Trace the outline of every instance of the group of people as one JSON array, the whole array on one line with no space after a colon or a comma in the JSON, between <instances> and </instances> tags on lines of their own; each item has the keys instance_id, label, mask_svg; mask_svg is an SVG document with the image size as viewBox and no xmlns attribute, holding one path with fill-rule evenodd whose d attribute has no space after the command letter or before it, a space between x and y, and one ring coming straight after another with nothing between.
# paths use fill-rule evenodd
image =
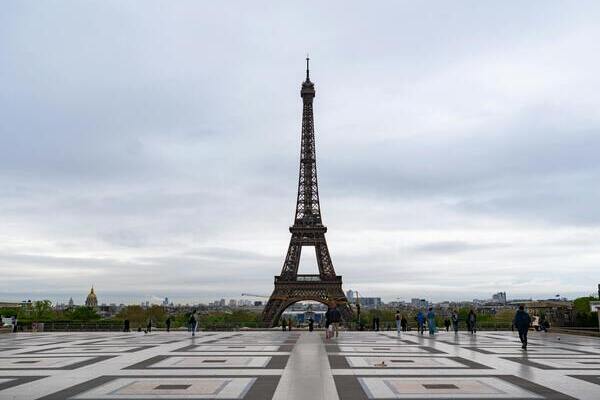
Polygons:
<instances>
[{"instance_id":1,"label":"group of people","mask_svg":"<svg viewBox=\"0 0 600 400\"><path fill-rule=\"evenodd\" d=\"M153 319L152 318L148 318L147 322L146 327L143 331L145 333L151 333L152 331L153 323ZM129 319L125 319L123 322L123 332L130 332L130 323ZM165 321L165 327L167 332L170 332L172 320L170 316L169 315ZM137 330L138 332L142 332L142 327L138 326Z\"/></svg>"},{"instance_id":2,"label":"group of people","mask_svg":"<svg viewBox=\"0 0 600 400\"><path fill-rule=\"evenodd\" d=\"M435 313L432 307L430 307L426 314L419 310L415 318L417 323L417 329L420 334L424 334L426 324L427 325L428 333L433 336L437 330ZM459 316L457 311L453 311L452 314L444 319L444 324L446 331L449 331L451 326L452 326L456 334L459 329ZM408 322L405 316L401 315L400 311L397 311L395 316L397 332L399 336L404 332L408 330ZM473 310L470 310L467 316L466 321L467 329L471 334L475 334L477 329L477 316Z\"/></svg>"},{"instance_id":3,"label":"group of people","mask_svg":"<svg viewBox=\"0 0 600 400\"><path fill-rule=\"evenodd\" d=\"M526 312L523 305L520 305L513 320L513 328L517 329L523 350L527 350L527 335L532 322L530 315ZM426 315L420 310L416 317L419 334L424 334L425 323L427 323L429 335L433 336L436 331L435 313L430 306ZM477 329L477 316L474 310L470 310L466 318L467 329L471 334L475 334ZM452 324L455 333L458 333L459 325L459 318L458 314L455 310L449 318L445 318L444 323L447 332ZM406 331L406 325L407 321L405 317L400 315L400 311L396 311L396 322L397 332L400 337L402 331ZM542 330L546 331L549 325L546 320L546 324L539 324L543 326Z\"/></svg>"},{"instance_id":4,"label":"group of people","mask_svg":"<svg viewBox=\"0 0 600 400\"><path fill-rule=\"evenodd\" d=\"M332 302L328 307L325 317L326 340L339 336L339 329L342 319L342 315L335 302ZM517 311L513 320L513 328L517 329L523 350L527 350L527 334L532 322L531 318L522 304ZM425 325L427 325L429 335L434 336L437 330L435 312L431 306L426 314L419 310L415 318L417 323L417 327L419 334L423 335L425 330ZM407 317L398 310L395 315L396 328L398 336L409 329ZM456 334L459 329L459 314L455 309L450 316L444 319L444 324L446 331L449 331L451 326ZM199 318L197 310L194 309L189 315L188 324L188 330L194 337L198 328ZM474 310L470 310L465 321L468 330L471 334L475 334L477 330L477 316ZM283 331L292 331L292 319L287 320L283 317L281 326ZM379 317L373 318L373 330L379 330ZM308 319L308 327L311 332L314 330L314 318ZM166 331L169 332L171 325L171 318L169 317L165 320ZM150 318L144 333L150 333L152 329L152 321ZM124 331L129 333L130 327L129 320L124 320ZM542 330L546 331L549 324L543 321L540 325ZM138 327L138 331L141 331L141 327ZM15 327L17 323L13 323Z\"/></svg>"},{"instance_id":5,"label":"group of people","mask_svg":"<svg viewBox=\"0 0 600 400\"><path fill-rule=\"evenodd\" d=\"M194 336L198 328L199 320L199 316L197 310L193 309L188 318L187 324L188 332L191 332L191 335ZM170 332L172 323L172 319L169 315L165 321L165 326L166 332ZM144 331L146 333L151 333L152 329L152 319L150 318ZM129 329L129 321L127 320L125 321L127 330ZM141 331L141 328L138 328L138 331Z\"/></svg>"},{"instance_id":6,"label":"group of people","mask_svg":"<svg viewBox=\"0 0 600 400\"><path fill-rule=\"evenodd\" d=\"M281 322L282 330L282 331L286 331L287 330L291 331L293 326L292 324L293 322L291 318L288 320L287 320L284 318L283 317Z\"/></svg>"},{"instance_id":7,"label":"group of people","mask_svg":"<svg viewBox=\"0 0 600 400\"><path fill-rule=\"evenodd\" d=\"M399 337L402 334L399 332L406 332L408 329L408 321L405 316L400 314L400 311L397 311L395 317L396 329Z\"/></svg>"},{"instance_id":8,"label":"group of people","mask_svg":"<svg viewBox=\"0 0 600 400\"><path fill-rule=\"evenodd\" d=\"M325 321L326 339L330 339L339 336L339 329L342 318L342 315L335 302L331 302L325 315ZM281 325L282 331L292 331L292 319L281 318ZM310 332L314 331L314 322L315 322L313 318L308 318L308 329Z\"/></svg>"},{"instance_id":9,"label":"group of people","mask_svg":"<svg viewBox=\"0 0 600 400\"><path fill-rule=\"evenodd\" d=\"M418 332L422 335L425 329L425 323L427 323L428 331L429 331L429 335L433 336L437 330L435 318L436 318L435 314L432 307L430 307L426 315L421 311L419 311L416 316ZM400 334L399 330L398 332L399 336Z\"/></svg>"}]
</instances>

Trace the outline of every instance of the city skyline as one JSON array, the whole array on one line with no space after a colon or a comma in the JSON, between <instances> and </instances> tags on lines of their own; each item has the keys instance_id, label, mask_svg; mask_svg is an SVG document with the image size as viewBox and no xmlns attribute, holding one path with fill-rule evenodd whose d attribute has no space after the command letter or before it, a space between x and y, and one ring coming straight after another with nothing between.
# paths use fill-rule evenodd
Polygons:
<instances>
[{"instance_id":1,"label":"city skyline","mask_svg":"<svg viewBox=\"0 0 600 400\"><path fill-rule=\"evenodd\" d=\"M254 296L254 295L243 296L242 294L234 294L230 296L202 297L193 298L152 295L137 297L109 294L105 296L94 288L94 290L98 296L98 304L105 305L113 304L134 305L146 304L153 305L165 305L165 298L168 299L168 304L181 305L199 305L197 304L209 305L214 302L224 301L228 306L231 300L242 301L248 301L252 303L259 300L264 305L269 296L265 295ZM502 293L506 296L506 301L525 300L563 300L568 298L557 293L555 296L541 297L523 297L511 296L510 293L502 292L496 293L488 293L480 297L451 298L395 297L381 297L376 293L360 294L360 298L379 299L386 304L401 302L410 303L414 299L425 300L432 304L437 304L446 302L463 303L474 302L495 301L495 296ZM84 293L77 293L70 295L55 297L11 298L10 302L20 303L29 301L44 300L49 300L55 305L68 305L72 299L75 305L84 305L89 289ZM358 292L350 288L346 292L351 291L354 295ZM356 300L356 296L349 300L351 303ZM595 295L591 291L589 295ZM0 299L1 302L7 299Z\"/></svg>"},{"instance_id":2,"label":"city skyline","mask_svg":"<svg viewBox=\"0 0 600 400\"><path fill-rule=\"evenodd\" d=\"M311 78L318 86L315 114L321 200L332 259L346 289L384 298L474 299L505 290L512 297L551 298L558 293L571 298L594 293L600 256L599 127L600 55L595 51L600 6L531 3L487 8L439 3L436 8L404 3L382 5L387 11L320 5L318 13L307 7L279 4L268 9L238 2L235 15L218 5L186 3L167 8L148 1L142 11L128 3L76 3L63 9L40 3L35 9L8 3L0 16L0 216L0 301L84 296L93 284L100 299L159 297L205 301L249 291L268 295L284 260L296 194L301 102L298 95L306 51L311 52ZM301 259L300 273L315 273L315 260Z\"/></svg>"}]
</instances>

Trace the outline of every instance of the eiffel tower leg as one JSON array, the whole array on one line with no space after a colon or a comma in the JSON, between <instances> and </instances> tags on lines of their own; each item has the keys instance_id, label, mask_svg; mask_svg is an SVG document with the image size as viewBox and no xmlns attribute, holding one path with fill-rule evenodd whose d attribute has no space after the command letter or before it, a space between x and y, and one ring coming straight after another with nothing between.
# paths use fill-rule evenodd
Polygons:
<instances>
[{"instance_id":1,"label":"eiffel tower leg","mask_svg":"<svg viewBox=\"0 0 600 400\"><path fill-rule=\"evenodd\" d=\"M263 311L262 316L262 321L265 326L269 328L276 326L278 322L281 315L287 306L285 301L282 299L285 295L282 290L276 288L273 292L266 305Z\"/></svg>"}]
</instances>

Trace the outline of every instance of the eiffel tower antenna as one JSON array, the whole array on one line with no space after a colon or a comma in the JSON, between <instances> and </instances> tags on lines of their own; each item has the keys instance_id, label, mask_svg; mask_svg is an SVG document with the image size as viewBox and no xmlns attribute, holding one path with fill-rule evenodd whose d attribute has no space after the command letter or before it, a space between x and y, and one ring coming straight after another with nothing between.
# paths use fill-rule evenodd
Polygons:
<instances>
[{"instance_id":1,"label":"eiffel tower antenna","mask_svg":"<svg viewBox=\"0 0 600 400\"><path fill-rule=\"evenodd\" d=\"M275 288L263 312L263 323L272 326L276 324L284 310L290 305L297 302L310 300L328 304L332 302L336 302L344 319L350 318L352 313L347 304L347 300L342 289L342 276L336 275L325 238L326 228L322 222L317 177L315 140L313 110L313 102L315 95L314 83L309 80L309 58L307 54L306 61L306 81L302 83L300 94L303 102L303 107L301 137L301 148L298 185L294 223L290 228L291 238L287 253L280 275L275 277ZM303 247L313 247L316 254L319 273L314 275L299 275L298 271L301 254Z\"/></svg>"},{"instance_id":2,"label":"eiffel tower antenna","mask_svg":"<svg viewBox=\"0 0 600 400\"><path fill-rule=\"evenodd\" d=\"M309 74L309 63L310 59L308 54L307 53L306 62L306 81L310 81Z\"/></svg>"}]
</instances>

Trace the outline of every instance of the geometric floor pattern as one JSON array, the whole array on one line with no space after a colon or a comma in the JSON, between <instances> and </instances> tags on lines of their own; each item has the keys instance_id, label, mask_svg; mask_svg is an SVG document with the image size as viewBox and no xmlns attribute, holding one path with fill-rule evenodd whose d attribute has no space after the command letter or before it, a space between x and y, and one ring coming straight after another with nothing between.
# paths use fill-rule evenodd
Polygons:
<instances>
[{"instance_id":1,"label":"geometric floor pattern","mask_svg":"<svg viewBox=\"0 0 600 400\"><path fill-rule=\"evenodd\" d=\"M187 332L127 333L49 333L0 335L0 399L88 400L197 399L293 400L298 399L364 400L373 399L600 399L600 339L594 338L531 332L528 352L521 351L518 336L514 332L487 331L476 334L441 332L432 337L409 332L398 337L395 332L342 332L337 339L325 340L322 332L249 331L200 333L193 339Z\"/></svg>"}]
</instances>

